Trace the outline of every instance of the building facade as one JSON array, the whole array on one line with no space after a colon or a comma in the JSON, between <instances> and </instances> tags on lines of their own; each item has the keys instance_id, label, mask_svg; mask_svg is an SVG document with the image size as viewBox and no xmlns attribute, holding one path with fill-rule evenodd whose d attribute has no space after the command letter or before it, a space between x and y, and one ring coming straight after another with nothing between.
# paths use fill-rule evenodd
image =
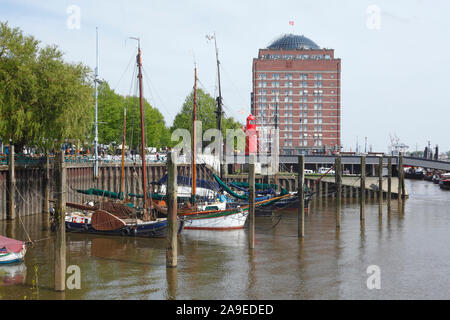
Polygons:
<instances>
[{"instance_id":1,"label":"building facade","mask_svg":"<svg viewBox=\"0 0 450 320\"><path fill-rule=\"evenodd\" d=\"M264 49L259 50L258 57L253 59L253 91L251 95L251 112L255 118L258 130L262 132L275 128L279 128L279 146L281 155L316 154L329 154L341 150L341 60L334 57L334 49L322 49L310 39L299 35L288 34L280 37ZM262 134L258 143L262 146L268 145Z\"/></svg>"}]
</instances>

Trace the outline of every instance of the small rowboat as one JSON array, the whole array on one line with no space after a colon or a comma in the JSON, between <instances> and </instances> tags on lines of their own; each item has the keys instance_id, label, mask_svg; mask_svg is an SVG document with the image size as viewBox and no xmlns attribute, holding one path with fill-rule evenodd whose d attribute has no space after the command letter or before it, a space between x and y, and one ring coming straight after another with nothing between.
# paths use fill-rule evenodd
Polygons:
<instances>
[{"instance_id":1,"label":"small rowboat","mask_svg":"<svg viewBox=\"0 0 450 320\"><path fill-rule=\"evenodd\" d=\"M23 262L26 251L26 246L24 242L12 239L6 237L0 236L0 264L9 264Z\"/></svg>"}]
</instances>

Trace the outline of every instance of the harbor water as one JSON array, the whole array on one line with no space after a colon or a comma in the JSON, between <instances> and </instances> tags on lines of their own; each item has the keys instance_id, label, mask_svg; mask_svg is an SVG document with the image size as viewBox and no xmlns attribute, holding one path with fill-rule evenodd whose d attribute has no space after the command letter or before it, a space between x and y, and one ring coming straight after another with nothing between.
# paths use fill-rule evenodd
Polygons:
<instances>
[{"instance_id":1,"label":"harbor water","mask_svg":"<svg viewBox=\"0 0 450 320\"><path fill-rule=\"evenodd\" d=\"M297 238L297 211L278 212L271 217L256 217L255 250L248 250L247 229L221 232L185 230L179 238L178 268L166 269L165 239L151 239L101 236L67 233L67 266L79 266L81 289L68 289L63 293L54 292L53 268L53 239L47 219L41 215L30 216L12 222L0 221L0 234L20 240L39 240L28 250L24 264L13 266L0 266L0 299L89 299L112 300L135 299L206 299L210 300L231 299L281 299L286 300L309 299L450 299L450 194L431 182L406 180L409 197L401 207L396 200L392 200L392 208L389 214L384 200L381 215L378 201L368 200L365 211L365 224L360 224L358 199L343 199L341 228L337 231L335 221L336 206L333 199L314 200L311 204L309 213L305 218L305 239ZM379 272L379 288L369 289L368 280L373 275L370 266L375 266Z\"/></svg>"}]
</instances>

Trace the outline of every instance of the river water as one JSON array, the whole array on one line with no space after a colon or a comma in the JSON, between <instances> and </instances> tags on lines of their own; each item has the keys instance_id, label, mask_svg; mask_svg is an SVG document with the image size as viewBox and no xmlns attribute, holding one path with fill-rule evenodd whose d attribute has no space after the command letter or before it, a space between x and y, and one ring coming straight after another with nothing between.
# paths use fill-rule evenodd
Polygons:
<instances>
[{"instance_id":1,"label":"river water","mask_svg":"<svg viewBox=\"0 0 450 320\"><path fill-rule=\"evenodd\" d=\"M209 299L213 300L228 299L402 299L450 299L450 192L443 191L430 182L406 180L410 197L403 206L398 206L397 200L392 200L392 211L388 213L384 201L381 216L378 201L369 201L366 206L366 220L364 225L360 224L358 199L343 199L341 229L335 227L336 208L332 199L312 202L309 215L305 217L305 239L297 239L297 212L277 213L276 217L258 217L256 221L256 244L252 253L248 248L247 230L221 232L185 230L179 240L178 268L165 270L165 239L126 238L88 235L69 233L67 237L67 266L77 265L81 273L81 288L58 293L53 291L53 239L47 221L40 214L22 220L29 237L41 240L28 250L24 265L0 268L0 299ZM26 241L27 236L19 220L12 223L0 222L0 234ZM379 276L381 289L368 289L368 277ZM378 266L379 274L368 273L367 268L373 265Z\"/></svg>"}]
</instances>

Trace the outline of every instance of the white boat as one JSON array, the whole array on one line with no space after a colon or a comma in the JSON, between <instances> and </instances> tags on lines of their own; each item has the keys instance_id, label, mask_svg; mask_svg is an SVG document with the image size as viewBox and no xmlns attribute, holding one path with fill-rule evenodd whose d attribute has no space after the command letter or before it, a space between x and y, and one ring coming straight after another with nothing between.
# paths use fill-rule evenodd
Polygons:
<instances>
[{"instance_id":1,"label":"white boat","mask_svg":"<svg viewBox=\"0 0 450 320\"><path fill-rule=\"evenodd\" d=\"M242 229L246 222L248 215L248 207L244 208L234 208L226 210L216 210L199 212L199 215L192 215L186 216L185 223L185 229L210 230L220 231L221 230L227 230Z\"/></svg>"},{"instance_id":2,"label":"white boat","mask_svg":"<svg viewBox=\"0 0 450 320\"><path fill-rule=\"evenodd\" d=\"M0 236L0 264L9 264L23 262L26 252L26 246L24 242Z\"/></svg>"}]
</instances>

